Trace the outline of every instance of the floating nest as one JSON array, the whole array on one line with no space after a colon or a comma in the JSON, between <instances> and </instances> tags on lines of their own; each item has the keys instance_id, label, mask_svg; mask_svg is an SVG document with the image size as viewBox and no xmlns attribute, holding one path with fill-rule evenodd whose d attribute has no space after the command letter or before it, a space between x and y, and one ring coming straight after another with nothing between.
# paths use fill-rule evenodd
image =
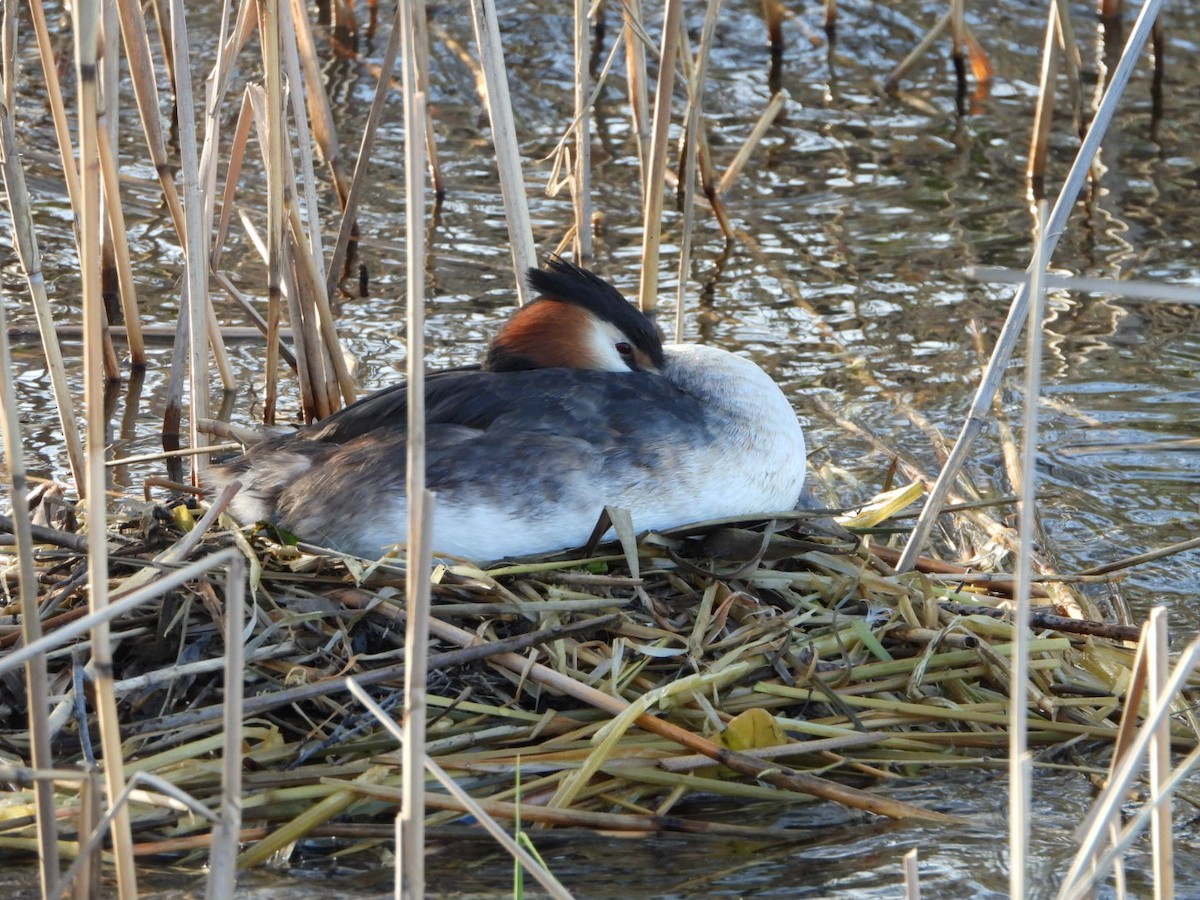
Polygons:
<instances>
[{"instance_id":1,"label":"floating nest","mask_svg":"<svg viewBox=\"0 0 1200 900\"><path fill-rule=\"evenodd\" d=\"M894 801L873 789L883 780L939 766L987 765L1007 747L1011 674L1010 579L924 559L920 571L897 576L880 526L911 494L887 497L855 517L801 512L757 522L721 522L623 541L625 546L492 568L442 563L433 572L428 702L428 754L491 815L524 823L645 832L672 830L787 836L789 829L739 825L676 813L683 802L699 795L785 803L832 801L882 816L945 819L939 812ZM335 838L342 851L392 846L402 763L396 742L346 689L351 677L398 720L403 705L404 561L365 562L314 552L267 531L197 526L183 503L172 508L148 505L123 519L112 533L111 580L113 601L166 570L235 547L250 565L244 644L242 865L257 864L316 838ZM220 805L225 677L225 580L220 571L198 576L112 622L115 688L127 772L157 776L130 804L132 832L138 854L204 859L213 824L165 792L173 784L203 803ZM1109 754L1134 662L1134 628L1081 619L1076 597L1050 581L1038 588L1029 667L1029 745L1089 771ZM96 711L84 667L90 649L84 632L49 654L55 765L84 768L98 751ZM24 670L9 666L0 679L0 774L12 789L0 803L0 847L33 849L33 794L28 777ZM61 633L88 612L82 538L46 528L38 558L43 633ZM14 565L0 627L0 670L20 643ZM465 806L430 782L427 821L432 826L463 822ZM62 818L70 823L81 806L81 783L63 780L55 788Z\"/></svg>"}]
</instances>

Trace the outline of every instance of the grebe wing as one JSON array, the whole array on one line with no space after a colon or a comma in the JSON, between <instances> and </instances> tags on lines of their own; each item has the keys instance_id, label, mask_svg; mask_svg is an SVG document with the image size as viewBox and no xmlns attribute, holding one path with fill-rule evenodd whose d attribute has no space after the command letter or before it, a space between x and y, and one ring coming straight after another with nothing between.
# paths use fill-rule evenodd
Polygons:
<instances>
[{"instance_id":1,"label":"grebe wing","mask_svg":"<svg viewBox=\"0 0 1200 900\"><path fill-rule=\"evenodd\" d=\"M407 420L407 381L400 381L357 400L322 420L300 429L291 436L305 440L327 442L337 444L344 443L377 428L405 424ZM480 366L465 366L426 374L426 391L427 405L431 396L436 396L445 383L479 374Z\"/></svg>"}]
</instances>

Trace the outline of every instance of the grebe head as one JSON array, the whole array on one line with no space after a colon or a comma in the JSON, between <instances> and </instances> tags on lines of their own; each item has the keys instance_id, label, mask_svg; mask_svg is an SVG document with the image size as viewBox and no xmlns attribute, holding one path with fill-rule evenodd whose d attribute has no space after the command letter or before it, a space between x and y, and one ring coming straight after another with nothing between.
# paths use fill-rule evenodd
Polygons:
<instances>
[{"instance_id":1,"label":"grebe head","mask_svg":"<svg viewBox=\"0 0 1200 900\"><path fill-rule=\"evenodd\" d=\"M550 257L547 269L530 269L527 274L528 285L539 294L538 298L517 311L492 341L482 368L491 371L511 371L558 367L620 372L631 371L659 371L665 365L661 337L651 322L612 286L597 276L558 257Z\"/></svg>"}]
</instances>

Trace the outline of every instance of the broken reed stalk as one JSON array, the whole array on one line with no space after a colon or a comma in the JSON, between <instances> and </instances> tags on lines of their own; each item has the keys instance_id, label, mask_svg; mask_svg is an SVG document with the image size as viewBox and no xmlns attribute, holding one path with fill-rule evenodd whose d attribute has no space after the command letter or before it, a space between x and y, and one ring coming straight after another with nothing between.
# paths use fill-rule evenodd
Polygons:
<instances>
[{"instance_id":1,"label":"broken reed stalk","mask_svg":"<svg viewBox=\"0 0 1200 900\"><path fill-rule=\"evenodd\" d=\"M1016 591L1014 610L1014 648L1011 663L1009 749L1009 804L1010 896L1027 897L1032 796L1031 765L1028 756L1029 704L1029 651L1033 562L1038 529L1036 515L1039 401L1041 388L1042 326L1045 299L1043 277L1047 262L1046 203L1038 203L1038 226L1030 274L1031 301L1029 308L1025 370L1024 415L1020 472L1019 536L1020 546L1017 556Z\"/></svg>"},{"instance_id":2,"label":"broken reed stalk","mask_svg":"<svg viewBox=\"0 0 1200 900\"><path fill-rule=\"evenodd\" d=\"M16 538L22 639L26 645L35 644L41 637L37 576L34 568L30 513L25 500L29 490L25 472L23 445L14 386L16 382L7 333L6 293L0 292L0 430L11 483L13 531ZM25 663L25 676L31 764L35 772L46 773L53 768L49 706L50 689L45 656L39 654ZM37 777L34 783L38 855L42 893L46 897L59 872L54 782L49 777ZM3 130L0 148L6 184L13 184L8 168L16 162L15 141L9 116L10 104L4 103L0 108L0 126ZM2 82L6 90L10 83L6 76Z\"/></svg>"},{"instance_id":3,"label":"broken reed stalk","mask_svg":"<svg viewBox=\"0 0 1200 900\"><path fill-rule=\"evenodd\" d=\"M524 273L530 268L536 268L538 264L527 198L502 46L494 0L471 0L471 12L486 92L484 99L490 122L514 270L518 302L523 305L528 299Z\"/></svg>"},{"instance_id":4,"label":"broken reed stalk","mask_svg":"<svg viewBox=\"0 0 1200 900\"><path fill-rule=\"evenodd\" d=\"M577 265L590 266L593 254L591 190L591 114L589 106L590 78L589 74L591 30L588 21L590 0L574 0L574 61L575 71L574 94L574 164L571 185L575 224L573 245Z\"/></svg>"},{"instance_id":5,"label":"broken reed stalk","mask_svg":"<svg viewBox=\"0 0 1200 900\"><path fill-rule=\"evenodd\" d=\"M686 149L681 177L683 189L682 227L675 316L675 341L682 342L684 338L684 314L686 307L686 288L689 282L695 202L699 134L703 115L703 95L709 56L721 0L709 0L701 32L697 57L693 66L687 46L686 22L680 21L680 39L686 49L683 55L686 67L691 70L688 77L688 103L685 115L684 145Z\"/></svg>"},{"instance_id":6,"label":"broken reed stalk","mask_svg":"<svg viewBox=\"0 0 1200 900\"><path fill-rule=\"evenodd\" d=\"M33 223L32 208L11 115L11 107L7 105L0 111L0 176L2 176L11 219L13 240L29 289L69 463L76 484L82 487L85 483L85 457L55 324L47 292L39 245ZM13 494L13 506L19 505L24 493ZM11 88L6 79L3 87L6 94ZM9 332L5 327L5 341Z\"/></svg>"},{"instance_id":7,"label":"broken reed stalk","mask_svg":"<svg viewBox=\"0 0 1200 900\"><path fill-rule=\"evenodd\" d=\"M936 519L975 440L987 420L988 411L1024 324L1029 300L1028 285L1018 289L1001 332L959 434L907 542L897 568L901 572L910 570L929 537ZM1058 241L1066 226L1075 202L1090 171L1094 159L1160 8L1162 0L1148 0L1143 5L1092 123L1079 149L1047 222L1047 263L1051 260Z\"/></svg>"},{"instance_id":8,"label":"broken reed stalk","mask_svg":"<svg viewBox=\"0 0 1200 900\"><path fill-rule=\"evenodd\" d=\"M100 186L97 131L99 107L97 61L100 50L99 7L97 0L84 0L75 6L75 57L78 91L80 192L78 197L79 259L84 326L84 370L86 425L88 572L89 607L100 612L108 605L107 518L104 459L106 442L104 404L104 312L98 265L100 257ZM112 652L107 623L100 623L92 630L92 666L107 791L111 804L125 788L119 717L114 694ZM113 820L112 844L116 862L118 890L122 900L138 896L128 809L118 810Z\"/></svg>"},{"instance_id":9,"label":"broken reed stalk","mask_svg":"<svg viewBox=\"0 0 1200 900\"><path fill-rule=\"evenodd\" d=\"M354 170L348 187L342 199L342 214L327 274L326 287L327 296L334 296L343 273L351 241L354 237L360 200L367 187L367 175L374 144L388 95L391 89L392 75L399 50L403 27L402 10L398 4L379 70L375 91L364 126Z\"/></svg>"},{"instance_id":10,"label":"broken reed stalk","mask_svg":"<svg viewBox=\"0 0 1200 900\"><path fill-rule=\"evenodd\" d=\"M657 308L658 276L667 152L669 148L669 131L679 36L683 19L682 0L666 0L662 30L661 45L645 191L643 199L643 237L638 306L652 318Z\"/></svg>"}]
</instances>

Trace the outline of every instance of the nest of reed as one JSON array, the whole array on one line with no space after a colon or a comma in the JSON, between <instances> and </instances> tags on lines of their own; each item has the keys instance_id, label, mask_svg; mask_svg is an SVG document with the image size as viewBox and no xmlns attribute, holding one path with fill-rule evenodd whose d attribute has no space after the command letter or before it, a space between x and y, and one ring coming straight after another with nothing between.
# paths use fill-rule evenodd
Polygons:
<instances>
[{"instance_id":1,"label":"nest of reed","mask_svg":"<svg viewBox=\"0 0 1200 900\"><path fill-rule=\"evenodd\" d=\"M626 541L625 546L483 570L467 565L439 565L434 572L428 694L428 752L488 813L529 823L631 831L711 831L778 838L790 829L729 824L677 811L695 796L789 803L828 800L880 815L945 820L939 812L890 800L878 785L935 766L986 765L1004 752L1008 738L1012 626L1006 611L1012 582L925 559L919 571L897 576L889 567L890 551L862 536L913 496L910 491L836 522L825 513L799 513L765 522L721 522ZM395 743L346 691L351 676L398 718L404 687L404 561L371 564L312 552L261 529L196 528L185 503L172 509L148 504L113 531L112 597L168 560L198 559L220 548L239 547L250 564L250 597L244 629L242 864L261 862L308 839L336 836L356 847L390 846L400 795L400 755ZM151 773L202 801L220 795L225 582L217 573L191 581L113 622L114 675L127 773ZM1131 674L1133 628L1068 617L1072 598L1049 582L1035 611L1030 674L1030 747L1081 765L1108 755ZM83 671L87 634L49 655L56 761L85 762L92 753L97 718ZM212 823L152 789L130 805L137 853L203 858ZM50 634L86 613L83 545L41 550L43 631ZM0 761L18 765L28 746L22 673L11 670L0 685ZM0 825L0 846L32 848L31 788L14 783ZM448 825L464 819L462 804L430 783L428 825ZM0 610L0 661L19 644L16 605ZM64 818L81 802L77 783L56 788Z\"/></svg>"}]
</instances>

